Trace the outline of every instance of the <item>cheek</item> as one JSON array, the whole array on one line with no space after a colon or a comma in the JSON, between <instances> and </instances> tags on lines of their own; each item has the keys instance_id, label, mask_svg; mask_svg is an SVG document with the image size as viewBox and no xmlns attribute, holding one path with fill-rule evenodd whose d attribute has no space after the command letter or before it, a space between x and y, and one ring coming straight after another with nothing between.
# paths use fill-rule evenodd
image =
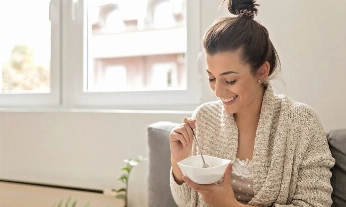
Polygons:
<instances>
[{"instance_id":1,"label":"cheek","mask_svg":"<svg viewBox=\"0 0 346 207\"><path fill-rule=\"evenodd\" d=\"M252 102L256 96L256 86L250 83L248 85L241 87L239 91L240 97L240 99L243 104L247 104Z\"/></svg>"},{"instance_id":2,"label":"cheek","mask_svg":"<svg viewBox=\"0 0 346 207\"><path fill-rule=\"evenodd\" d=\"M209 85L212 90L215 91L215 84L213 82L209 82Z\"/></svg>"},{"instance_id":3,"label":"cheek","mask_svg":"<svg viewBox=\"0 0 346 207\"><path fill-rule=\"evenodd\" d=\"M239 99L242 104L244 104L248 101L249 95L249 83L241 83L236 86L238 87L234 87L233 92L239 96Z\"/></svg>"}]
</instances>

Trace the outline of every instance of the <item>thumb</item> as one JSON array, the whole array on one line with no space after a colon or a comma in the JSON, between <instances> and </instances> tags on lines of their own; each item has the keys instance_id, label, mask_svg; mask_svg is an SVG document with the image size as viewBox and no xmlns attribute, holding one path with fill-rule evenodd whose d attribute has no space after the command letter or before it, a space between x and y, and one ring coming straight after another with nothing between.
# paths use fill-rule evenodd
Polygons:
<instances>
[{"instance_id":1,"label":"thumb","mask_svg":"<svg viewBox=\"0 0 346 207\"><path fill-rule=\"evenodd\" d=\"M229 163L229 164L226 169L224 174L224 178L222 183L225 183L229 185L231 181L232 167L232 163Z\"/></svg>"}]
</instances>

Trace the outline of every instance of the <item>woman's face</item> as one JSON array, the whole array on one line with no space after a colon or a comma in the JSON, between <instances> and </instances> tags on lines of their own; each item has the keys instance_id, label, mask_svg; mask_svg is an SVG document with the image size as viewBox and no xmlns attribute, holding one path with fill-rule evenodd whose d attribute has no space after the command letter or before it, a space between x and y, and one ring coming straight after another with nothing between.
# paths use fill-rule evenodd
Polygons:
<instances>
[{"instance_id":1,"label":"woman's face","mask_svg":"<svg viewBox=\"0 0 346 207\"><path fill-rule=\"evenodd\" d=\"M211 55L207 54L206 58L207 66L208 66L207 71L209 78L210 87L215 91L216 96L221 99L227 112L231 114L235 114L248 111L248 112L253 111L254 107L258 106L262 102L263 92L263 87L258 81L260 77L251 73L251 66L245 63L241 60L241 50L239 49L233 52L222 52ZM261 79L262 83L263 79Z\"/></svg>"}]
</instances>

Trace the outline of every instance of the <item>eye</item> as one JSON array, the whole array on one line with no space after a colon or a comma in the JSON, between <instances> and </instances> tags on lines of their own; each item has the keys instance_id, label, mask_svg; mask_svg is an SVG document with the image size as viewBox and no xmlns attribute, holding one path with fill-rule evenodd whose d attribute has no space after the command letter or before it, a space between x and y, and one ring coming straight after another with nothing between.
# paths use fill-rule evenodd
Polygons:
<instances>
[{"instance_id":1,"label":"eye","mask_svg":"<svg viewBox=\"0 0 346 207\"><path fill-rule=\"evenodd\" d=\"M231 85L235 84L237 80L236 79L232 81L227 81L226 79L226 83L227 85Z\"/></svg>"},{"instance_id":2,"label":"eye","mask_svg":"<svg viewBox=\"0 0 346 207\"><path fill-rule=\"evenodd\" d=\"M215 80L215 78L209 78L209 82L214 82Z\"/></svg>"}]
</instances>

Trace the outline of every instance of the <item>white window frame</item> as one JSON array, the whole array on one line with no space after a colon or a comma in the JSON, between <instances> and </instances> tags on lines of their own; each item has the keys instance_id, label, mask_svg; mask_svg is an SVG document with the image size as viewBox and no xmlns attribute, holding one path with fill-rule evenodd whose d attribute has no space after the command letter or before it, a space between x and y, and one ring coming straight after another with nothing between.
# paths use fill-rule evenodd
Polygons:
<instances>
[{"instance_id":1,"label":"white window frame","mask_svg":"<svg viewBox=\"0 0 346 207\"><path fill-rule=\"evenodd\" d=\"M51 22L51 57L50 80L50 93L8 93L4 94L0 93L0 107L30 107L34 106L43 107L47 107L56 106L60 104L60 55L61 39L60 41L61 34L60 28L61 22L61 0L51 0L49 8L49 18Z\"/></svg>"},{"instance_id":2,"label":"white window frame","mask_svg":"<svg viewBox=\"0 0 346 207\"><path fill-rule=\"evenodd\" d=\"M117 92L85 92L87 80L87 50L86 23L84 16L85 0L52 0L50 7L50 18L52 22L51 78L51 92L46 94L0 94L0 107L5 108L19 107L78 108L103 108L158 109L166 107L172 108L182 106L194 106L200 103L202 96L202 87L200 74L198 71L198 64L197 59L201 49L200 42L200 0L187 0L187 51L186 56L187 78L187 88L183 90L141 91Z\"/></svg>"},{"instance_id":3,"label":"white window frame","mask_svg":"<svg viewBox=\"0 0 346 207\"><path fill-rule=\"evenodd\" d=\"M187 0L187 51L186 55L187 79L187 90L141 91L117 92L85 92L87 87L86 82L87 60L83 59L87 54L87 39L85 29L87 19L83 17L86 5L83 0L79 0L75 6L76 10L75 14L76 16L75 21L70 21L70 25L63 25L69 28L75 30L63 39L68 38L68 41L64 41L64 46L63 53L65 56L63 68L69 70L62 73L69 76L62 79L66 82L68 77L71 82L73 78L75 81L63 85L64 102L67 106L82 107L88 107L92 106L130 108L136 108L136 106L149 106L168 105L172 106L177 105L195 105L199 103L202 95L201 82L199 77L197 59L200 49L200 0ZM63 11L68 11L69 4ZM70 15L64 15L65 18ZM75 67L72 70L71 66Z\"/></svg>"}]
</instances>

